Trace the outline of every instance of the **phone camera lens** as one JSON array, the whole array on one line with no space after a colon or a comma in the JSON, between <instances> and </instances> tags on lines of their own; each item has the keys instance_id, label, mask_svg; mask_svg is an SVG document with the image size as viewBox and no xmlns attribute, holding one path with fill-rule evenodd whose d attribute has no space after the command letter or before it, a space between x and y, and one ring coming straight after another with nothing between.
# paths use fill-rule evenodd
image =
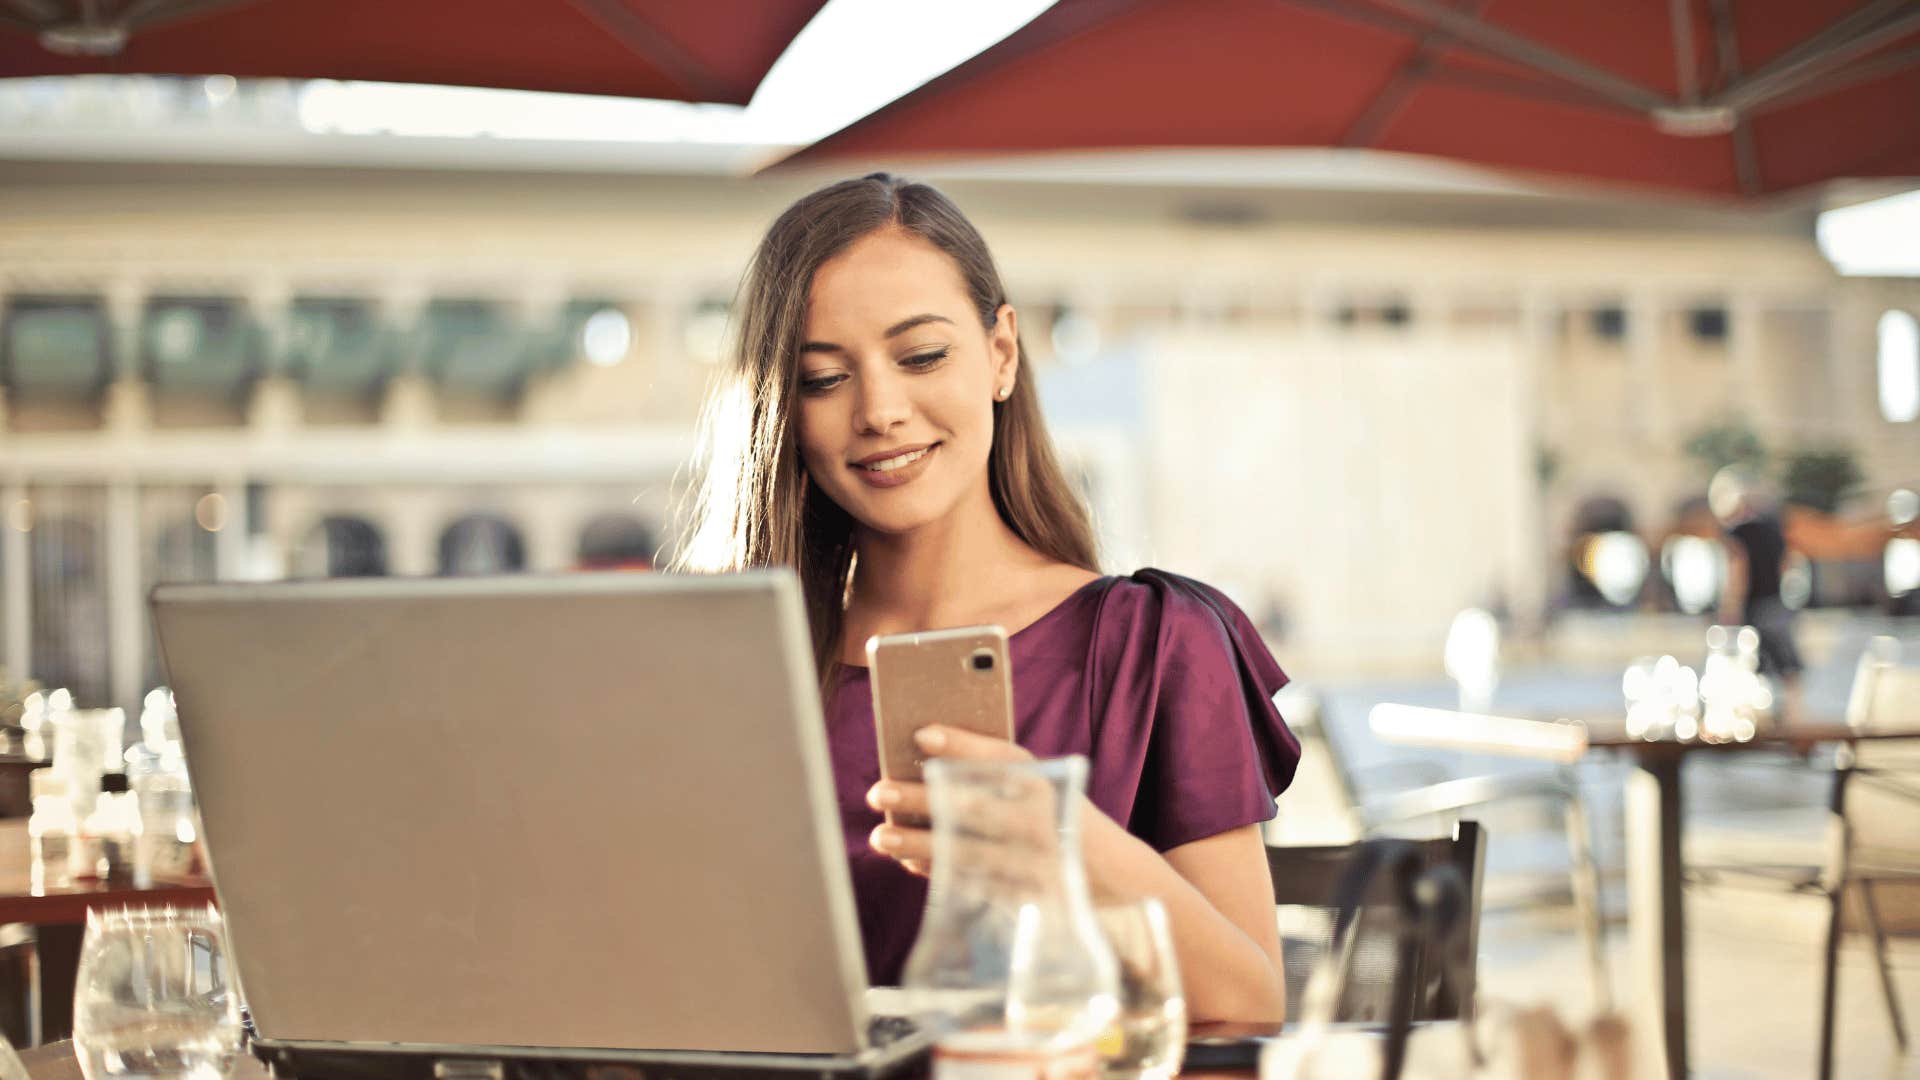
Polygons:
<instances>
[{"instance_id":1,"label":"phone camera lens","mask_svg":"<svg viewBox=\"0 0 1920 1080\"><path fill-rule=\"evenodd\" d=\"M970 665L974 671L987 671L992 670L995 664L995 658L991 651L983 649L975 652L970 656Z\"/></svg>"}]
</instances>

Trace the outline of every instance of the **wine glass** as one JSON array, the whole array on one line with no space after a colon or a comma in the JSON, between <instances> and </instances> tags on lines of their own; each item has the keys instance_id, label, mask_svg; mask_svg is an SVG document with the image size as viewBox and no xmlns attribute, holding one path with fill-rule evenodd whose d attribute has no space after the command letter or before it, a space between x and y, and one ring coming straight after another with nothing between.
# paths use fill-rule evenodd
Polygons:
<instances>
[{"instance_id":1,"label":"wine glass","mask_svg":"<svg viewBox=\"0 0 1920 1080\"><path fill-rule=\"evenodd\" d=\"M73 1038L85 1080L218 1080L226 1074L241 1046L239 1005L229 977L222 920L213 908L182 910L169 908L89 912L76 979Z\"/></svg>"},{"instance_id":2,"label":"wine glass","mask_svg":"<svg viewBox=\"0 0 1920 1080\"><path fill-rule=\"evenodd\" d=\"M1166 913L1159 900L1147 899L1096 907L1096 917L1117 960L1121 1005L1117 1040L1103 1040L1102 1072L1106 1080L1165 1080L1177 1074L1184 1054L1187 1030L1187 1011Z\"/></svg>"}]
</instances>

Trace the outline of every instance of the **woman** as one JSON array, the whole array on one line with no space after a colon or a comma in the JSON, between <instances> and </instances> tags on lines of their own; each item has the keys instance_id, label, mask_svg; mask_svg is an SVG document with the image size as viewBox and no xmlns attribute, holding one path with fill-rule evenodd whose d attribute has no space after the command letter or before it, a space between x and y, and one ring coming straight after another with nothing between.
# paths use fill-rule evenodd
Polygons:
<instances>
[{"instance_id":1,"label":"woman","mask_svg":"<svg viewBox=\"0 0 1920 1080\"><path fill-rule=\"evenodd\" d=\"M992 623L1010 631L1018 745L936 725L917 736L928 757L1019 759L1081 753L1090 759L1084 855L1095 899L1156 896L1166 905L1193 1017L1208 1020L1280 1020L1285 1004L1271 886L1258 829L1292 775L1299 748L1270 701L1286 679L1241 611L1206 586L1155 571L1100 577L1087 517L1055 460L1026 371L1017 320L982 238L955 206L935 189L879 174L832 185L799 200L770 227L743 281L735 370L707 416L711 456L684 567L704 571L787 564L801 575L818 660L841 813L870 974L876 983L896 983L923 909L931 834L883 824L882 810L926 813L922 785L880 781L863 643L872 635Z\"/></svg>"}]
</instances>

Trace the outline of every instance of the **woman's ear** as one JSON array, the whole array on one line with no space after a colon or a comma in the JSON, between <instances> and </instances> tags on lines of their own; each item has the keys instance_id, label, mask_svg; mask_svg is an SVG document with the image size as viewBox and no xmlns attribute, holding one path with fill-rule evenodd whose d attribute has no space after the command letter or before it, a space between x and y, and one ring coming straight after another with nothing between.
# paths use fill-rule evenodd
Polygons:
<instances>
[{"instance_id":1,"label":"woman's ear","mask_svg":"<svg viewBox=\"0 0 1920 1080\"><path fill-rule=\"evenodd\" d=\"M1017 312L1011 304L1001 304L996 313L995 323L989 334L989 344L994 366L994 384L996 396L1003 390L1010 391L1019 375L1019 357Z\"/></svg>"}]
</instances>

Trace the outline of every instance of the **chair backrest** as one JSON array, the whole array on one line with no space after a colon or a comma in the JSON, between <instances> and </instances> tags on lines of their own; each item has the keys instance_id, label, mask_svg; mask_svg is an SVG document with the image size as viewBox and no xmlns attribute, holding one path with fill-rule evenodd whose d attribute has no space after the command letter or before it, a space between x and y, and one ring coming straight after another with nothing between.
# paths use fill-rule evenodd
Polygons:
<instances>
[{"instance_id":1,"label":"chair backrest","mask_svg":"<svg viewBox=\"0 0 1920 1080\"><path fill-rule=\"evenodd\" d=\"M1390 919L1363 915L1356 925L1354 960L1335 1020L1386 1022L1396 995L1410 995L1410 1014L1414 1020L1457 1019L1474 989L1485 852L1484 832L1475 821L1457 822L1452 836L1413 842L1426 866L1452 864L1468 885L1464 974L1467 985L1456 994L1443 981L1444 962L1437 945L1425 942L1415 955L1412 971L1400 972L1399 952ZM1266 847L1280 924L1289 1007L1297 1010L1309 975L1327 951L1335 913L1331 906L1336 884L1358 844ZM1365 909L1393 908L1392 882L1383 876L1376 879L1363 903Z\"/></svg>"},{"instance_id":2,"label":"chair backrest","mask_svg":"<svg viewBox=\"0 0 1920 1080\"><path fill-rule=\"evenodd\" d=\"M1896 639L1886 636L1876 636L1869 640L1858 661L1846 706L1845 719L1849 726L1859 729L1867 729L1893 722L1892 712L1897 708L1890 695L1896 688L1883 687L1883 677L1899 670L1901 647Z\"/></svg>"},{"instance_id":3,"label":"chair backrest","mask_svg":"<svg viewBox=\"0 0 1920 1080\"><path fill-rule=\"evenodd\" d=\"M1845 811L1855 856L1874 865L1920 866L1920 832L1913 825L1920 804L1920 739L1862 740L1852 749L1852 763L1864 772L1848 785ZM1861 657L1848 703L1847 722L1858 730L1920 730L1920 666L1902 662L1901 645L1892 638L1876 637Z\"/></svg>"},{"instance_id":4,"label":"chair backrest","mask_svg":"<svg viewBox=\"0 0 1920 1080\"><path fill-rule=\"evenodd\" d=\"M1291 683L1276 694L1274 701L1301 744L1301 754L1293 780L1273 817L1262 832L1269 845L1342 844L1359 840L1364 834L1364 825L1339 746L1326 730L1318 696L1298 683Z\"/></svg>"}]
</instances>

